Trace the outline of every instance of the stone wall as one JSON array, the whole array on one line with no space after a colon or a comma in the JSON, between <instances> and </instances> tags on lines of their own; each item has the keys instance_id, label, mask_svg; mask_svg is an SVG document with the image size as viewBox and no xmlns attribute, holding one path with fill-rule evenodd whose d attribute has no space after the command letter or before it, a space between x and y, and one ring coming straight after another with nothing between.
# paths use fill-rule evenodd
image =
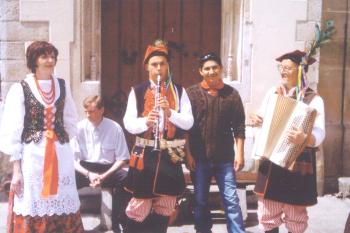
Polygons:
<instances>
[{"instance_id":1,"label":"stone wall","mask_svg":"<svg viewBox=\"0 0 350 233\"><path fill-rule=\"evenodd\" d=\"M350 37L350 19L348 16L347 29L346 34L346 14L349 14L349 0L341 0L337 1L329 0L323 0L322 20L334 19L335 27L337 32L330 43L321 48L319 93L323 98L325 102L326 120L326 127L327 135L324 143L325 171L325 190L337 191L338 185L337 178L340 176L350 176L350 97L350 45L349 41ZM347 40L347 46L345 46L345 40Z\"/></svg>"},{"instance_id":2,"label":"stone wall","mask_svg":"<svg viewBox=\"0 0 350 233\"><path fill-rule=\"evenodd\" d=\"M257 0L253 0L252 5L251 14L252 34L250 39L253 52L251 71L252 80L251 89L251 102L246 104L246 113L255 112L260 105L263 97L269 88L280 83L280 75L277 68L277 64L275 58L287 52L297 49L304 50L307 42L313 39L315 23L321 22L322 0L309 0L305 1L283 0L269 0L268 6L265 1ZM311 66L308 73L308 77L311 82L312 87L317 88L319 66L316 64Z\"/></svg>"},{"instance_id":3,"label":"stone wall","mask_svg":"<svg viewBox=\"0 0 350 233\"><path fill-rule=\"evenodd\" d=\"M28 71L26 67L25 54L25 49L26 43L35 40L48 40L49 34L49 30L48 23L42 22L20 22L20 0L1 0L0 3L0 74L1 78L0 105L0 123L1 121L1 115L5 97L10 87L13 83L23 79ZM10 178L9 176L12 171L12 167L9 161L9 157L0 153L0 192L2 191L4 182ZM4 195L0 195L0 199L2 199Z\"/></svg>"},{"instance_id":4,"label":"stone wall","mask_svg":"<svg viewBox=\"0 0 350 233\"><path fill-rule=\"evenodd\" d=\"M23 79L28 72L25 61L25 44L30 41L37 40L48 40L49 29L47 23L43 22L31 23L33 22L20 22L19 15L19 0L2 0L0 3L0 61L1 87L1 100L3 100L8 90L12 83Z\"/></svg>"}]
</instances>

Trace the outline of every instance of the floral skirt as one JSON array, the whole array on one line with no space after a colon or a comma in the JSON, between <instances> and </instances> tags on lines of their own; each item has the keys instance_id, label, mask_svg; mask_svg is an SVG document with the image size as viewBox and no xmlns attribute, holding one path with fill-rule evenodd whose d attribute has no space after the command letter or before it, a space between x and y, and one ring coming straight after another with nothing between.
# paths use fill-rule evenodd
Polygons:
<instances>
[{"instance_id":1,"label":"floral skirt","mask_svg":"<svg viewBox=\"0 0 350 233\"><path fill-rule=\"evenodd\" d=\"M83 233L84 231L82 222L80 212L66 215L57 215L38 217L40 216L31 217L33 216L28 216L14 215L13 229L13 233Z\"/></svg>"},{"instance_id":2,"label":"floral skirt","mask_svg":"<svg viewBox=\"0 0 350 233\"><path fill-rule=\"evenodd\" d=\"M9 213L7 227L7 233L83 233L84 230L81 217L80 212L70 214L56 215L48 216L46 215L42 217L38 216L27 216L17 215L12 211L13 205L13 192L10 192L9 205Z\"/></svg>"}]
</instances>

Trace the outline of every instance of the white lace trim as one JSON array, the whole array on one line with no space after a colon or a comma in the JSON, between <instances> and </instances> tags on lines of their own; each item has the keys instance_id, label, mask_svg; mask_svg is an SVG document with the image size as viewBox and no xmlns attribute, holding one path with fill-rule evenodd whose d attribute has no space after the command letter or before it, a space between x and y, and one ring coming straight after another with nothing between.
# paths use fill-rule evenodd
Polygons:
<instances>
[{"instance_id":1,"label":"white lace trim","mask_svg":"<svg viewBox=\"0 0 350 233\"><path fill-rule=\"evenodd\" d=\"M59 181L59 185L58 194L54 196L44 199L40 196L41 192L42 186L41 176L32 176L25 185L23 195L19 197L15 196L14 211L16 213L25 216L29 215L32 216L42 216L46 215L51 216L55 214L58 215L66 214L75 213L79 210L80 204L79 197L76 188L74 177L68 176L61 177Z\"/></svg>"}]
</instances>

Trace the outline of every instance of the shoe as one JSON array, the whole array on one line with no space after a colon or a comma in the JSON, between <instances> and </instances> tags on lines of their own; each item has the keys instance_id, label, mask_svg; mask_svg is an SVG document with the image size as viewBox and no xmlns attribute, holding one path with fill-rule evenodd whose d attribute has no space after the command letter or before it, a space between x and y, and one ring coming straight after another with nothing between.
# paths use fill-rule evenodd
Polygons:
<instances>
[{"instance_id":1,"label":"shoe","mask_svg":"<svg viewBox=\"0 0 350 233\"><path fill-rule=\"evenodd\" d=\"M265 233L279 233L279 228L277 227L275 228L274 228L268 231L265 231Z\"/></svg>"},{"instance_id":2,"label":"shoe","mask_svg":"<svg viewBox=\"0 0 350 233\"><path fill-rule=\"evenodd\" d=\"M112 229L113 233L122 233L122 231L119 226L120 225L116 225L112 227Z\"/></svg>"}]
</instances>

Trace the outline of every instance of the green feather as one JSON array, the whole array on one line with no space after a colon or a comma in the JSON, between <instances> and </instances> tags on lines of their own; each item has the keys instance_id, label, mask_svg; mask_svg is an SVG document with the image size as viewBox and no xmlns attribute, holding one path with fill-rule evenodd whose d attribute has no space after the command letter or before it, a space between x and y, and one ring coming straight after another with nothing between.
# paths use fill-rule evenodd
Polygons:
<instances>
[{"instance_id":1,"label":"green feather","mask_svg":"<svg viewBox=\"0 0 350 233\"><path fill-rule=\"evenodd\" d=\"M331 38L335 32L334 23L334 21L332 20L326 20L323 27L322 30L318 24L315 24L315 36L314 40L310 42L309 47L309 48L307 51L307 58L309 58L315 55L316 55L316 53L317 49L321 47L321 45L325 44L331 41Z\"/></svg>"}]
</instances>

